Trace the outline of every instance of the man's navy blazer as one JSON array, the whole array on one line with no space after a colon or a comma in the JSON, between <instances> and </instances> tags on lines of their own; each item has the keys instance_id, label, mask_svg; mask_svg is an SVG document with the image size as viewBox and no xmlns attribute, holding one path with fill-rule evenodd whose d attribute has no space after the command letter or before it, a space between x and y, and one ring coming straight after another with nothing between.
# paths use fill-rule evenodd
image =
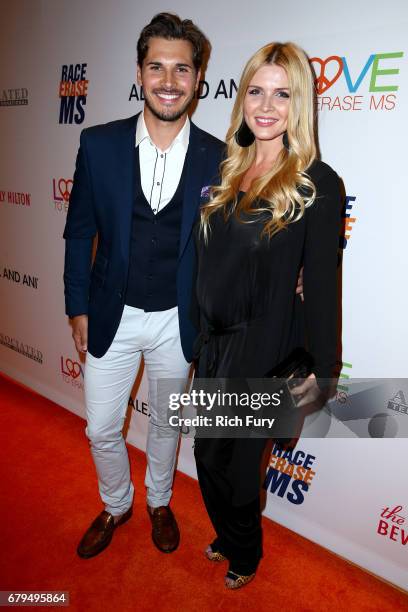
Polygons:
<instances>
[{"instance_id":1,"label":"man's navy blazer","mask_svg":"<svg viewBox=\"0 0 408 612\"><path fill-rule=\"evenodd\" d=\"M84 314L88 314L88 351L97 358L105 354L112 342L120 322L124 306L128 274L134 194L134 155L137 115L126 119L88 128L82 131L64 235L66 243L64 276L66 312L69 317ZM190 319L191 305L195 286L196 255L192 229L197 218L200 204L205 198L207 186L216 184L225 144L191 123L189 146L186 158L186 178L184 190L177 275L177 293L181 342L185 358L189 363L192 359L192 349L197 330ZM97 233L98 237L96 255L92 266L93 240Z\"/></svg>"}]
</instances>

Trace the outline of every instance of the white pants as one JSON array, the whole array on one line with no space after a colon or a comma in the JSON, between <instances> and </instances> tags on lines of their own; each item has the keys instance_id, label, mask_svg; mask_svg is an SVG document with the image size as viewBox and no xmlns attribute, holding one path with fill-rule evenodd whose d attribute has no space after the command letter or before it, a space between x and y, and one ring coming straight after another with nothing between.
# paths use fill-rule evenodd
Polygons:
<instances>
[{"instance_id":1,"label":"white pants","mask_svg":"<svg viewBox=\"0 0 408 612\"><path fill-rule=\"evenodd\" d=\"M153 507L168 505L172 492L172 484L179 436L179 432L169 426L167 418L168 404L168 385L165 393L157 381L161 379L174 379L174 393L183 392L187 382L190 364L186 362L181 348L177 307L165 311L148 312L125 305L120 324L111 346L103 357L97 358L88 353L86 359L84 383L87 418L86 434L89 439L98 477L100 495L107 511L114 515L122 514L132 505L134 490L130 477L129 459L122 431L127 410L129 398L143 354L149 386L149 400L150 416L146 449L147 467L145 482L147 489L147 503Z\"/></svg>"}]
</instances>

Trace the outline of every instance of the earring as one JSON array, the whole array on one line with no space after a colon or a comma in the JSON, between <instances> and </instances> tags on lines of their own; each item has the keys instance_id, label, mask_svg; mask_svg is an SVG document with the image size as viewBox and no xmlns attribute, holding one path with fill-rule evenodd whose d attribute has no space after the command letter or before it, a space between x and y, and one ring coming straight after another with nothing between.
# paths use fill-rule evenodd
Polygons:
<instances>
[{"instance_id":1,"label":"earring","mask_svg":"<svg viewBox=\"0 0 408 612\"><path fill-rule=\"evenodd\" d=\"M286 149L289 150L289 143L287 131L285 131L283 135L283 144Z\"/></svg>"},{"instance_id":2,"label":"earring","mask_svg":"<svg viewBox=\"0 0 408 612\"><path fill-rule=\"evenodd\" d=\"M238 145L242 147L247 147L251 145L255 140L255 136L249 128L244 119L243 119L240 127L235 133L235 139Z\"/></svg>"}]
</instances>

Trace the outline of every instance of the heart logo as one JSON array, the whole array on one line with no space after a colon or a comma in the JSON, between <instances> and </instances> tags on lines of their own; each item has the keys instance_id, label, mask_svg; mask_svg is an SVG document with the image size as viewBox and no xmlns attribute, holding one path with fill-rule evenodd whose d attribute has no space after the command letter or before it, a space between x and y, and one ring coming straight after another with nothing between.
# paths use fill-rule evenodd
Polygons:
<instances>
[{"instance_id":1,"label":"heart logo","mask_svg":"<svg viewBox=\"0 0 408 612\"><path fill-rule=\"evenodd\" d=\"M73 180L70 179L66 180L62 178L61 178L58 183L58 187L61 195L62 196L64 201L68 201L69 199L73 184Z\"/></svg>"},{"instance_id":2,"label":"heart logo","mask_svg":"<svg viewBox=\"0 0 408 612\"><path fill-rule=\"evenodd\" d=\"M311 65L316 64L319 66L319 70L314 67L316 75L315 83L317 92L319 95L327 91L339 78L343 70L343 62L341 57L337 56L331 56L323 60L323 59L316 57L310 59ZM325 76L332 71L326 68L333 62L337 65L337 72L332 76Z\"/></svg>"},{"instance_id":3,"label":"heart logo","mask_svg":"<svg viewBox=\"0 0 408 612\"><path fill-rule=\"evenodd\" d=\"M81 367L79 363L75 362L70 359L66 359L66 367L69 374L73 379L77 378L81 373Z\"/></svg>"}]
</instances>

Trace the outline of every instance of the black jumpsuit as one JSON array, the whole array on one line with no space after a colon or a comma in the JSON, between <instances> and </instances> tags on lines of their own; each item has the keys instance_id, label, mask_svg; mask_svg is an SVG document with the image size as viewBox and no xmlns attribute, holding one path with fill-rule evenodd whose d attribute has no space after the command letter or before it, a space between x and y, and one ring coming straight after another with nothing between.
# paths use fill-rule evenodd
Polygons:
<instances>
[{"instance_id":1,"label":"black jumpsuit","mask_svg":"<svg viewBox=\"0 0 408 612\"><path fill-rule=\"evenodd\" d=\"M260 378L277 365L297 346L306 346L314 360L313 371L317 378L331 378L336 359L337 337L337 257L341 216L341 201L337 174L326 164L317 160L307 171L317 190L316 200L299 221L292 223L270 239L260 236L266 217L262 214L247 217L252 223L242 223L233 214L226 220L221 212L214 213L210 218L211 229L207 245L201 233L197 231L198 270L196 290L200 314L201 333L197 343L197 368L199 377L246 378ZM264 439L196 438L195 453L199 482L205 504L217 536L212 546L229 558L231 571L246 575L254 572L262 555L262 541L260 503L260 465L265 445ZM297 278L302 265L304 303L296 293Z\"/></svg>"}]
</instances>

